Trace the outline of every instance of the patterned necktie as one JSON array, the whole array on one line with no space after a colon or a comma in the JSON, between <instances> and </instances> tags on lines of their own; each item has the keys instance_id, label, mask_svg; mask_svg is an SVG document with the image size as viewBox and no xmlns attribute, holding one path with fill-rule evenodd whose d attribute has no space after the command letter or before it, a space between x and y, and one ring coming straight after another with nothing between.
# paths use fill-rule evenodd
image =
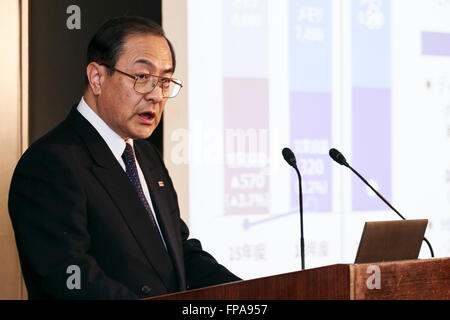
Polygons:
<instances>
[{"instance_id":1,"label":"patterned necktie","mask_svg":"<svg viewBox=\"0 0 450 320\"><path fill-rule=\"evenodd\" d=\"M134 154L133 148L130 144L126 143L126 147L122 155L122 159L124 160L126 168L126 174L138 193L139 198L143 204L154 226L158 229L156 223L155 218L151 209L145 197L139 177Z\"/></svg>"}]
</instances>

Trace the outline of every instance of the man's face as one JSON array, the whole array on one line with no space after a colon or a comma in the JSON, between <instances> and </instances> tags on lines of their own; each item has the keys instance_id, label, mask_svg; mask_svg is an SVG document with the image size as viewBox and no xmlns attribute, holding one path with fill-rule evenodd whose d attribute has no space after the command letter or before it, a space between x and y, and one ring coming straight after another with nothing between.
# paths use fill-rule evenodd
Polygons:
<instances>
[{"instance_id":1,"label":"man's face","mask_svg":"<svg viewBox=\"0 0 450 320\"><path fill-rule=\"evenodd\" d=\"M102 78L101 92L98 96L97 109L100 116L115 132L123 138L140 139L149 138L160 122L167 98L163 98L161 89L159 85L151 92L146 94L138 93L134 90L134 80L118 72L114 72L111 76L107 75ZM169 46L164 37L149 34L147 35L134 35L126 37L121 54L114 68L134 76L144 74L171 78L173 72L172 59Z\"/></svg>"}]
</instances>

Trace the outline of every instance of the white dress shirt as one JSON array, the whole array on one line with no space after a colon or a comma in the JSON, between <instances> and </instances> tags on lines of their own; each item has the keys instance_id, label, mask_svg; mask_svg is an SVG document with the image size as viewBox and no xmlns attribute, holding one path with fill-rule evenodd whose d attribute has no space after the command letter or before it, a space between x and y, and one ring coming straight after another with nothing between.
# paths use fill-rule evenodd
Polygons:
<instances>
[{"instance_id":1,"label":"white dress shirt","mask_svg":"<svg viewBox=\"0 0 450 320\"><path fill-rule=\"evenodd\" d=\"M97 131L106 143L116 159L126 173L126 167L122 157L127 142L133 147L133 140L129 139L126 141L122 138L107 125L88 105L82 97L77 107L77 109L81 114ZM160 229L158 221L156 217L145 178L136 157L135 157L139 178L143 191L145 197L151 209L160 234L164 244L166 246L165 242Z\"/></svg>"}]
</instances>

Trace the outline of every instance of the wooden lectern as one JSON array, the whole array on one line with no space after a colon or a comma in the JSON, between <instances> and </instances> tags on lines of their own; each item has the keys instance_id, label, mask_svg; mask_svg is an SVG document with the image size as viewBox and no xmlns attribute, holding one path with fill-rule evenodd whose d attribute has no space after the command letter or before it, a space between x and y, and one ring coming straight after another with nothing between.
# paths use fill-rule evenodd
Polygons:
<instances>
[{"instance_id":1,"label":"wooden lectern","mask_svg":"<svg viewBox=\"0 0 450 320\"><path fill-rule=\"evenodd\" d=\"M323 299L361 300L366 299L450 299L450 258L439 258L440 259L398 261L366 264L339 264L261 278L208 287L150 298L148 300L252 300L279 300Z\"/></svg>"}]
</instances>

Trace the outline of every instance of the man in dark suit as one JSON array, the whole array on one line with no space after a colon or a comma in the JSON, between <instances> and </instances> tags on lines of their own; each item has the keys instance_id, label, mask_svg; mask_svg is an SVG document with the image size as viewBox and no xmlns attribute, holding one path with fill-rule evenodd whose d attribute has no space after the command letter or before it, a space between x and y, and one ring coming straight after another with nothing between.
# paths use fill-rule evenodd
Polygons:
<instances>
[{"instance_id":1,"label":"man in dark suit","mask_svg":"<svg viewBox=\"0 0 450 320\"><path fill-rule=\"evenodd\" d=\"M22 270L30 299L136 299L240 280L203 250L198 240L188 238L190 231L180 217L177 196L166 168L157 149L146 140L152 133L160 121L167 99L175 96L182 86L181 81L172 78L175 66L175 59L172 47L160 26L142 17L121 17L106 22L92 39L88 47L87 87L83 97L62 123L31 146L20 159L13 176L9 198L9 210L15 233Z\"/></svg>"}]
</instances>

